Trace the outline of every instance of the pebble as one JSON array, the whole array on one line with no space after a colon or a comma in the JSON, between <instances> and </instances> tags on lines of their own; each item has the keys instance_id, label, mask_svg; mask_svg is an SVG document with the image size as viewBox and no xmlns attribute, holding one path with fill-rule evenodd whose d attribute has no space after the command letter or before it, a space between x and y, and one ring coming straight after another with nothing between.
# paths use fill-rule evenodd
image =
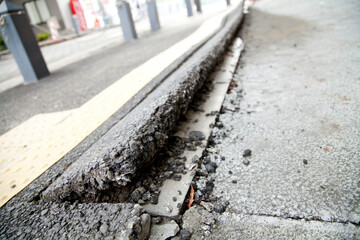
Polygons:
<instances>
[{"instance_id":1,"label":"pebble","mask_svg":"<svg viewBox=\"0 0 360 240\"><path fill-rule=\"evenodd\" d=\"M101 233L106 234L108 232L108 228L109 228L107 224L103 224L102 226L101 224L100 231Z\"/></svg>"},{"instance_id":2,"label":"pebble","mask_svg":"<svg viewBox=\"0 0 360 240\"><path fill-rule=\"evenodd\" d=\"M191 233L185 229L182 229L180 232L180 240L189 240L191 236Z\"/></svg>"},{"instance_id":3,"label":"pebble","mask_svg":"<svg viewBox=\"0 0 360 240\"><path fill-rule=\"evenodd\" d=\"M199 196L196 192L194 198L194 203L196 204L200 204L201 200L200 196Z\"/></svg>"},{"instance_id":4,"label":"pebble","mask_svg":"<svg viewBox=\"0 0 360 240\"><path fill-rule=\"evenodd\" d=\"M246 149L243 154L243 157L247 157L251 155L251 153L252 153L250 149Z\"/></svg>"},{"instance_id":5,"label":"pebble","mask_svg":"<svg viewBox=\"0 0 360 240\"><path fill-rule=\"evenodd\" d=\"M237 182L237 180L232 180L232 183L236 184Z\"/></svg>"},{"instance_id":6,"label":"pebble","mask_svg":"<svg viewBox=\"0 0 360 240\"><path fill-rule=\"evenodd\" d=\"M190 151L196 151L197 150L196 146L190 145L191 146L187 146L187 150Z\"/></svg>"},{"instance_id":7,"label":"pebble","mask_svg":"<svg viewBox=\"0 0 360 240\"><path fill-rule=\"evenodd\" d=\"M178 198L174 197L172 198L175 203L177 200L177 199Z\"/></svg>"},{"instance_id":8,"label":"pebble","mask_svg":"<svg viewBox=\"0 0 360 240\"><path fill-rule=\"evenodd\" d=\"M153 219L152 217L152 222L156 224L159 224L163 222L163 218L161 217L154 217Z\"/></svg>"},{"instance_id":9,"label":"pebble","mask_svg":"<svg viewBox=\"0 0 360 240\"><path fill-rule=\"evenodd\" d=\"M199 158L196 154L192 159L192 163L198 163L199 162Z\"/></svg>"},{"instance_id":10,"label":"pebble","mask_svg":"<svg viewBox=\"0 0 360 240\"><path fill-rule=\"evenodd\" d=\"M141 200L146 201L147 201L151 200L151 196L150 192L146 191L148 192L145 192L142 196ZM140 200L139 201L140 203Z\"/></svg>"},{"instance_id":11,"label":"pebble","mask_svg":"<svg viewBox=\"0 0 360 240\"><path fill-rule=\"evenodd\" d=\"M173 178L174 181L180 181L181 179L181 175L177 174L175 174Z\"/></svg>"},{"instance_id":12,"label":"pebble","mask_svg":"<svg viewBox=\"0 0 360 240\"><path fill-rule=\"evenodd\" d=\"M157 191L158 190L156 185L153 183L151 183L149 189L150 187L150 191L153 192Z\"/></svg>"},{"instance_id":13,"label":"pebble","mask_svg":"<svg viewBox=\"0 0 360 240\"><path fill-rule=\"evenodd\" d=\"M203 164L205 164L205 165L210 163L210 158L206 156L206 157L203 158Z\"/></svg>"},{"instance_id":14,"label":"pebble","mask_svg":"<svg viewBox=\"0 0 360 240\"><path fill-rule=\"evenodd\" d=\"M199 131L191 131L189 134L189 138L191 141L195 141L204 140L205 138L205 136L203 132Z\"/></svg>"},{"instance_id":15,"label":"pebble","mask_svg":"<svg viewBox=\"0 0 360 240\"><path fill-rule=\"evenodd\" d=\"M212 212L213 210L213 205L211 203L205 202L201 202L201 206L203 206L208 212Z\"/></svg>"},{"instance_id":16,"label":"pebble","mask_svg":"<svg viewBox=\"0 0 360 240\"><path fill-rule=\"evenodd\" d=\"M173 176L173 172L171 171L164 173L164 177L168 179L172 177Z\"/></svg>"},{"instance_id":17,"label":"pebble","mask_svg":"<svg viewBox=\"0 0 360 240\"><path fill-rule=\"evenodd\" d=\"M306 166L308 164L308 160L304 159L303 162Z\"/></svg>"},{"instance_id":18,"label":"pebble","mask_svg":"<svg viewBox=\"0 0 360 240\"><path fill-rule=\"evenodd\" d=\"M153 204L157 204L158 202L158 196L155 194L154 194L150 202Z\"/></svg>"},{"instance_id":19,"label":"pebble","mask_svg":"<svg viewBox=\"0 0 360 240\"><path fill-rule=\"evenodd\" d=\"M216 212L221 214L222 213L226 210L225 206L220 203L215 203L213 207L213 210Z\"/></svg>"},{"instance_id":20,"label":"pebble","mask_svg":"<svg viewBox=\"0 0 360 240\"><path fill-rule=\"evenodd\" d=\"M244 159L243 162L244 165L249 165L250 161L248 159Z\"/></svg>"},{"instance_id":21,"label":"pebble","mask_svg":"<svg viewBox=\"0 0 360 240\"><path fill-rule=\"evenodd\" d=\"M145 188L143 192L143 188L138 188L134 190L131 194L131 199L136 203L141 199L142 195L145 191Z\"/></svg>"},{"instance_id":22,"label":"pebble","mask_svg":"<svg viewBox=\"0 0 360 240\"><path fill-rule=\"evenodd\" d=\"M207 225L204 225L200 227L205 231L210 231L211 229L211 227Z\"/></svg>"},{"instance_id":23,"label":"pebble","mask_svg":"<svg viewBox=\"0 0 360 240\"><path fill-rule=\"evenodd\" d=\"M211 164L206 164L205 167L207 172L210 173L214 173L215 171L215 167Z\"/></svg>"}]
</instances>

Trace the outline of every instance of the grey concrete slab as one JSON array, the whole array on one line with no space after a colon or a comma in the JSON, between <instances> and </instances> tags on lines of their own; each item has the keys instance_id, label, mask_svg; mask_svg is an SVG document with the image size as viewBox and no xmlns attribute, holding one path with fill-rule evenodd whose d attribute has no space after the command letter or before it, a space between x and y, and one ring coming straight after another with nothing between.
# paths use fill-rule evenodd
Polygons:
<instances>
[{"instance_id":1,"label":"grey concrete slab","mask_svg":"<svg viewBox=\"0 0 360 240\"><path fill-rule=\"evenodd\" d=\"M228 212L219 217L216 228L212 228L211 235L206 239L289 239L360 239L360 232L358 227L352 224L331 223L325 222L285 219L275 217L261 216L255 216L232 214ZM198 232L193 235L193 239L196 239L196 235L200 235Z\"/></svg>"},{"instance_id":2,"label":"grey concrete slab","mask_svg":"<svg viewBox=\"0 0 360 240\"><path fill-rule=\"evenodd\" d=\"M194 206L184 213L182 227L191 233L191 239L358 239L360 232L358 227L352 224L332 223L316 221L311 221L287 219L269 216L260 216L244 214L239 214L233 213L231 209L222 214L208 212L205 208Z\"/></svg>"},{"instance_id":3,"label":"grey concrete slab","mask_svg":"<svg viewBox=\"0 0 360 240\"><path fill-rule=\"evenodd\" d=\"M228 108L225 114L220 114L220 120L226 128L213 130L216 146L209 150L226 156L226 161L220 163L217 169L214 194L230 201L231 212L242 214L332 222L360 223L360 103L360 52L354 49L360 41L360 34L357 30L360 22L358 1L276 1L257 1L246 18L242 36L246 45L237 74L236 81L238 85L227 97L224 106ZM243 157L244 149L251 149L252 153L250 157ZM245 159L249 161L249 165L242 164ZM312 235L301 235L312 239ZM225 219L228 224L233 220Z\"/></svg>"}]
</instances>

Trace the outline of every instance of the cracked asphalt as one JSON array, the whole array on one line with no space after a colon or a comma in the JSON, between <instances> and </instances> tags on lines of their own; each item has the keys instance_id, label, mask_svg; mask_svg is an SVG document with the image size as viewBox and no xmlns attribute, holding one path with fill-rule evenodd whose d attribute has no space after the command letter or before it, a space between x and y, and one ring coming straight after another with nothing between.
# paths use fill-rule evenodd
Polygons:
<instances>
[{"instance_id":1,"label":"cracked asphalt","mask_svg":"<svg viewBox=\"0 0 360 240\"><path fill-rule=\"evenodd\" d=\"M255 2L245 20L241 35L245 43L245 50L241 58L234 80L238 84L226 97L223 107L228 110L218 120L226 127L221 129L214 128L213 133L215 143L214 150L224 156L227 160L220 163L216 171L214 194L230 202L227 212L220 218L219 227L213 230L211 237L215 239L264 238L359 238L360 208L360 59L360 33L358 29L360 22L360 4L356 1L326 1L264 0ZM252 151L251 156L243 157L243 153L247 148ZM245 159L249 161L248 165L243 163Z\"/></svg>"}]
</instances>

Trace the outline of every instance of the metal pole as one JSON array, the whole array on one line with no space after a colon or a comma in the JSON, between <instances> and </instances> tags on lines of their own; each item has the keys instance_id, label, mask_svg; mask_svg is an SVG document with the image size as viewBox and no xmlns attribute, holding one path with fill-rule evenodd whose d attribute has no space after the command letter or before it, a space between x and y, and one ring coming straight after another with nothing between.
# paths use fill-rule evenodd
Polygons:
<instances>
[{"instance_id":1,"label":"metal pole","mask_svg":"<svg viewBox=\"0 0 360 240\"><path fill-rule=\"evenodd\" d=\"M49 75L50 75L36 39L32 29L24 12L21 7L18 6L7 1L3 1L0 5L0 32L6 45L11 52L24 78L25 82L35 82L40 79Z\"/></svg>"},{"instance_id":2,"label":"metal pole","mask_svg":"<svg viewBox=\"0 0 360 240\"><path fill-rule=\"evenodd\" d=\"M192 16L193 16L193 14L191 0L185 0L187 11L189 17Z\"/></svg>"},{"instance_id":3,"label":"metal pole","mask_svg":"<svg viewBox=\"0 0 360 240\"><path fill-rule=\"evenodd\" d=\"M149 17L151 28L152 31L156 31L156 30L160 29L160 24L157 9L155 0L147 0L146 5L147 3L147 9Z\"/></svg>"},{"instance_id":4,"label":"metal pole","mask_svg":"<svg viewBox=\"0 0 360 240\"><path fill-rule=\"evenodd\" d=\"M125 1L121 0L118 0L117 3L118 13L120 18L121 24L122 29L125 41L131 41L137 38L137 36L133 20L129 3Z\"/></svg>"},{"instance_id":5,"label":"metal pole","mask_svg":"<svg viewBox=\"0 0 360 240\"><path fill-rule=\"evenodd\" d=\"M202 13L201 4L200 0L195 0L197 11L197 12Z\"/></svg>"},{"instance_id":6,"label":"metal pole","mask_svg":"<svg viewBox=\"0 0 360 240\"><path fill-rule=\"evenodd\" d=\"M230 0L226 0L227 6L230 6L231 5Z\"/></svg>"},{"instance_id":7,"label":"metal pole","mask_svg":"<svg viewBox=\"0 0 360 240\"><path fill-rule=\"evenodd\" d=\"M72 20L76 35L79 35L81 33L81 29L80 26L79 21L76 15L72 15Z\"/></svg>"}]
</instances>

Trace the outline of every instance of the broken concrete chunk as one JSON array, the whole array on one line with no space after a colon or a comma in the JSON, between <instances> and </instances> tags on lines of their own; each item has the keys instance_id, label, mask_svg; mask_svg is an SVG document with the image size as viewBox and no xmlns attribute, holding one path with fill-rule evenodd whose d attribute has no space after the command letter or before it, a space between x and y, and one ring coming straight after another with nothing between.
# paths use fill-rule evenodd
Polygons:
<instances>
[{"instance_id":1,"label":"broken concrete chunk","mask_svg":"<svg viewBox=\"0 0 360 240\"><path fill-rule=\"evenodd\" d=\"M177 223L173 220L171 222L159 225L153 225L151 230L151 234L149 240L165 240L176 235L179 231L180 229Z\"/></svg>"},{"instance_id":2,"label":"broken concrete chunk","mask_svg":"<svg viewBox=\"0 0 360 240\"><path fill-rule=\"evenodd\" d=\"M203 132L199 131L192 131L188 134L189 136L189 140L194 141L204 140L205 138L205 136Z\"/></svg>"}]
</instances>

